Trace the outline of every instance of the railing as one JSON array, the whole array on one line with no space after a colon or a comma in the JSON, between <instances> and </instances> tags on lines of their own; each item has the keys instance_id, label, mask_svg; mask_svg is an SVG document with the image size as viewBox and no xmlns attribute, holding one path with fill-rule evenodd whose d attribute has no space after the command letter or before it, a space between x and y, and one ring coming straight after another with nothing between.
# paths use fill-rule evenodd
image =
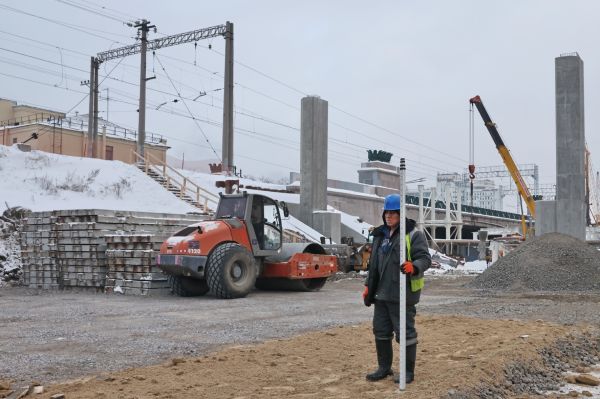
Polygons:
<instances>
[{"instance_id":1,"label":"railing","mask_svg":"<svg viewBox=\"0 0 600 399\"><path fill-rule=\"evenodd\" d=\"M30 114L16 118L0 121L0 126L17 126L22 124L26 124L40 122L45 122L50 123L54 122L58 124L63 119L55 113L39 112L41 113L36 113Z\"/></svg>"},{"instance_id":2,"label":"railing","mask_svg":"<svg viewBox=\"0 0 600 399\"><path fill-rule=\"evenodd\" d=\"M198 185L167 164L150 153L146 153L146 157L142 156L135 151L132 151L137 162L143 162L145 172L148 174L149 170L152 170L164 178L167 188L172 185L180 189L178 195L180 199L187 196L194 199L197 204L202 204L204 211L208 212L211 208L208 203L215 210L219 200L219 197L203 188ZM167 173L167 171L171 172L174 176Z\"/></svg>"},{"instance_id":3,"label":"railing","mask_svg":"<svg viewBox=\"0 0 600 399\"><path fill-rule=\"evenodd\" d=\"M19 118L16 118L0 121L0 127L9 126L17 126L25 124L38 123L45 123L64 128L83 131L88 131L88 121L81 117L61 117L56 114L42 112L23 116ZM137 131L121 127L100 119L98 128L100 132L117 137L133 140L137 140ZM161 135L151 132L146 132L146 138L145 142L152 144L166 144L166 139Z\"/></svg>"},{"instance_id":4,"label":"railing","mask_svg":"<svg viewBox=\"0 0 600 399\"><path fill-rule=\"evenodd\" d=\"M515 220L521 220L521 215L519 214L503 211L489 209L461 204L461 211L464 213L471 213L484 216L491 216ZM419 197L411 195L406 195L406 203L413 205L419 205ZM441 210L445 210L445 201L437 200L435 204L435 208ZM423 207L430 207L430 198L423 198ZM457 209L457 203L451 203L450 207L453 211Z\"/></svg>"}]
</instances>

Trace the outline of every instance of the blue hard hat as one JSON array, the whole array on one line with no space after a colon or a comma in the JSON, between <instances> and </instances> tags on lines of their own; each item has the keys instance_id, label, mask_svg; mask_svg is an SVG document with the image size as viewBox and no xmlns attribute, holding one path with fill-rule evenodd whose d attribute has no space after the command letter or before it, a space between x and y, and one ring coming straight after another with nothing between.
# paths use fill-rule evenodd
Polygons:
<instances>
[{"instance_id":1,"label":"blue hard hat","mask_svg":"<svg viewBox=\"0 0 600 399\"><path fill-rule=\"evenodd\" d=\"M384 200L384 206L383 210L386 211L399 211L400 209L401 202L400 201L400 195L398 194L393 194L386 196Z\"/></svg>"}]
</instances>

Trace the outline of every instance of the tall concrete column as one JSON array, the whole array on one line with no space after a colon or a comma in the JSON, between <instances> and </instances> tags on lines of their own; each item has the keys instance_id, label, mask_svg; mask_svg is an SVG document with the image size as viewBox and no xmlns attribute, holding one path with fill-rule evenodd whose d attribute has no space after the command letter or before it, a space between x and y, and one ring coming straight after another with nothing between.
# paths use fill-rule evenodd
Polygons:
<instances>
[{"instance_id":1,"label":"tall concrete column","mask_svg":"<svg viewBox=\"0 0 600 399\"><path fill-rule=\"evenodd\" d=\"M419 196L419 207L418 216L417 227L419 231L423 231L424 223L424 197L423 199L424 193L424 185L420 185L418 186Z\"/></svg>"},{"instance_id":2,"label":"tall concrete column","mask_svg":"<svg viewBox=\"0 0 600 399\"><path fill-rule=\"evenodd\" d=\"M462 190L458 187L455 184L455 191L457 194L457 231L456 238L458 239L462 239L462 229L463 225L462 210Z\"/></svg>"},{"instance_id":3,"label":"tall concrete column","mask_svg":"<svg viewBox=\"0 0 600 399\"><path fill-rule=\"evenodd\" d=\"M437 192L435 187L431 187L430 200L430 207L431 211L430 216L430 220L435 223L431 223L431 235L433 240L435 240L437 227L435 221L436 223L436 208L437 196Z\"/></svg>"},{"instance_id":4,"label":"tall concrete column","mask_svg":"<svg viewBox=\"0 0 600 399\"><path fill-rule=\"evenodd\" d=\"M300 199L300 220L313 227L313 212L327 210L327 179L328 129L328 102L316 96L308 96L301 99L301 129L300 170L301 176Z\"/></svg>"},{"instance_id":5,"label":"tall concrete column","mask_svg":"<svg viewBox=\"0 0 600 399\"><path fill-rule=\"evenodd\" d=\"M437 201L437 192L435 187L432 187L430 193L430 211L431 211L430 215L430 219L431 221L435 221L436 219L436 215L435 210L436 210L435 206Z\"/></svg>"},{"instance_id":6,"label":"tall concrete column","mask_svg":"<svg viewBox=\"0 0 600 399\"><path fill-rule=\"evenodd\" d=\"M445 193L445 231L446 237L444 237L448 240L451 239L451 216L450 209L451 197L451 193L448 187L449 186L446 186Z\"/></svg>"},{"instance_id":7,"label":"tall concrete column","mask_svg":"<svg viewBox=\"0 0 600 399\"><path fill-rule=\"evenodd\" d=\"M556 225L557 218L556 205L556 201L536 201L536 215L535 232L536 236L540 236L547 233L557 232Z\"/></svg>"},{"instance_id":8,"label":"tall concrete column","mask_svg":"<svg viewBox=\"0 0 600 399\"><path fill-rule=\"evenodd\" d=\"M570 235L581 240L585 240L586 222L585 186L585 167L584 163L585 149L584 106L584 78L583 61L576 53L555 58L556 104L556 174L557 178L556 191L556 228L558 232Z\"/></svg>"}]
</instances>

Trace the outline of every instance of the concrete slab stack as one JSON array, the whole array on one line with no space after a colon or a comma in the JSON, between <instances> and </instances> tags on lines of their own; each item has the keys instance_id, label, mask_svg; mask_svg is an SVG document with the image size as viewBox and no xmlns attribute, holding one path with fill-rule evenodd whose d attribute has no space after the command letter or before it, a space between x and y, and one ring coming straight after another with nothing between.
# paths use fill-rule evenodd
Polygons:
<instances>
[{"instance_id":1,"label":"concrete slab stack","mask_svg":"<svg viewBox=\"0 0 600 399\"><path fill-rule=\"evenodd\" d=\"M126 294L143 295L165 294L170 291L167 276L162 273L155 265L156 250L159 250L160 243L156 243L155 236L149 234L141 235L128 234L126 235L109 235L105 236L107 247L106 251L108 271L105 292L109 293L114 292Z\"/></svg>"},{"instance_id":2,"label":"concrete slab stack","mask_svg":"<svg viewBox=\"0 0 600 399\"><path fill-rule=\"evenodd\" d=\"M166 277L154 265L156 255L161 243L170 235L181 228L204 219L203 215L186 215L131 212L104 210L69 210L61 211L33 213L24 222L21 234L21 241L24 276L24 283L31 287L50 289L80 288L101 291L143 295L163 293L169 290Z\"/></svg>"},{"instance_id":3,"label":"concrete slab stack","mask_svg":"<svg viewBox=\"0 0 600 399\"><path fill-rule=\"evenodd\" d=\"M57 247L57 233L53 229L56 218L51 212L41 212L32 215L26 220L26 224L22 227L20 232L21 252L21 258L24 266L23 273L23 278L24 284L32 287L46 289L58 288L60 277L55 255Z\"/></svg>"},{"instance_id":4,"label":"concrete slab stack","mask_svg":"<svg viewBox=\"0 0 600 399\"><path fill-rule=\"evenodd\" d=\"M92 210L60 211L53 212L56 218L53 228L57 236L55 256L60 275L59 286L63 288L75 287L92 288L101 291L104 287L106 276L106 244L104 238L105 230L112 225L108 222L114 221L114 217L107 221L105 216L99 215Z\"/></svg>"}]
</instances>

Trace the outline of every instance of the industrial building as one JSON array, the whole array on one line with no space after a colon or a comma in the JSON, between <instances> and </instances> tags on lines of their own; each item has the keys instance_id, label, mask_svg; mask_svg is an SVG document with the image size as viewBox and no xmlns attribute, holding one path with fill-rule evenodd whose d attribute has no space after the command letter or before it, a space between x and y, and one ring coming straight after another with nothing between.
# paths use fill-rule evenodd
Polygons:
<instances>
[{"instance_id":1,"label":"industrial building","mask_svg":"<svg viewBox=\"0 0 600 399\"><path fill-rule=\"evenodd\" d=\"M15 101L0 98L0 145L10 145L26 142L30 149L65 155L85 157L85 135L88 129L88 120L87 115L79 115L68 118L64 113L42 108L19 104ZM96 157L108 160L117 160L131 164L135 162L134 152L136 148L137 133L133 130L127 129L109 121L99 118L99 129L98 146L100 150ZM147 151L153 156L162 161L166 161L166 151L170 148L163 137L149 132L146 137Z\"/></svg>"}]
</instances>

